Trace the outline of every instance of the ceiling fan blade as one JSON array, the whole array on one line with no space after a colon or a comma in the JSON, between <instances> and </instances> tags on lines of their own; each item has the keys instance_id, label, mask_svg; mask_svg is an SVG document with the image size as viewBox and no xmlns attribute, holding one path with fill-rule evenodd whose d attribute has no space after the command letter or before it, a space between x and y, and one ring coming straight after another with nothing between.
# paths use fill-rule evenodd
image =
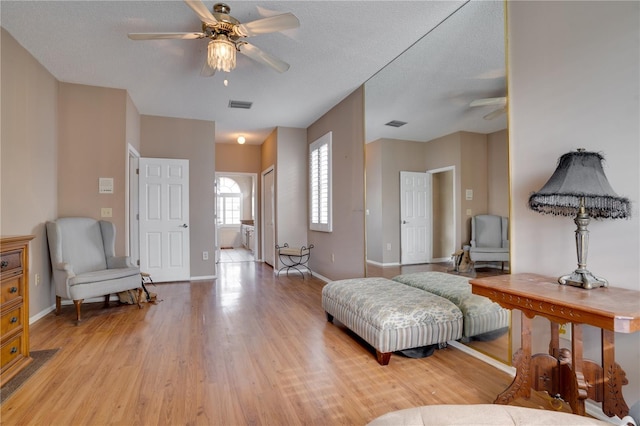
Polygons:
<instances>
[{"instance_id":1,"label":"ceiling fan blade","mask_svg":"<svg viewBox=\"0 0 640 426\"><path fill-rule=\"evenodd\" d=\"M214 68L210 67L207 59L205 59L205 61L201 69L200 74L201 77L210 77L214 75L216 71Z\"/></svg>"},{"instance_id":2,"label":"ceiling fan blade","mask_svg":"<svg viewBox=\"0 0 640 426\"><path fill-rule=\"evenodd\" d=\"M495 110L490 113L485 115L483 118L486 120L491 120L498 117L504 113L506 112L506 108L501 108L496 110Z\"/></svg>"},{"instance_id":3,"label":"ceiling fan blade","mask_svg":"<svg viewBox=\"0 0 640 426\"><path fill-rule=\"evenodd\" d=\"M200 18L203 22L214 25L218 23L217 19L213 15L202 2L201 0L183 0Z\"/></svg>"},{"instance_id":4,"label":"ceiling fan blade","mask_svg":"<svg viewBox=\"0 0 640 426\"><path fill-rule=\"evenodd\" d=\"M277 71L281 73L285 72L289 69L290 65L283 61L263 51L257 47L248 43L244 42L242 43L238 43L238 48L240 52L252 59L258 62L271 67Z\"/></svg>"},{"instance_id":5,"label":"ceiling fan blade","mask_svg":"<svg viewBox=\"0 0 640 426\"><path fill-rule=\"evenodd\" d=\"M482 106L502 105L506 104L506 97L498 97L494 98L490 98L478 99L471 102L469 106L471 107Z\"/></svg>"},{"instance_id":6,"label":"ceiling fan blade","mask_svg":"<svg viewBox=\"0 0 640 426\"><path fill-rule=\"evenodd\" d=\"M169 39L200 39L206 36L204 33L198 32L181 33L177 32L173 32L169 33L129 33L128 37L133 40L146 40Z\"/></svg>"},{"instance_id":7,"label":"ceiling fan blade","mask_svg":"<svg viewBox=\"0 0 640 426\"><path fill-rule=\"evenodd\" d=\"M300 27L300 23L297 17L291 13L282 14L273 16L238 25L237 32L244 37L252 36L286 30Z\"/></svg>"}]
</instances>

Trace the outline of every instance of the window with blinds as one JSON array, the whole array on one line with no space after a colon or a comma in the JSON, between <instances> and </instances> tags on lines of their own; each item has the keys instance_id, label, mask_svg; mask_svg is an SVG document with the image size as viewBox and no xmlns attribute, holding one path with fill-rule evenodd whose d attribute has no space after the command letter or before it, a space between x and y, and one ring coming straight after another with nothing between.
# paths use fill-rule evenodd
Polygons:
<instances>
[{"instance_id":1,"label":"window with blinds","mask_svg":"<svg viewBox=\"0 0 640 426\"><path fill-rule=\"evenodd\" d=\"M309 168L310 172L309 176L310 188L309 192L310 196L310 229L315 231L332 232L332 200L331 151L332 133L329 132L309 145Z\"/></svg>"}]
</instances>

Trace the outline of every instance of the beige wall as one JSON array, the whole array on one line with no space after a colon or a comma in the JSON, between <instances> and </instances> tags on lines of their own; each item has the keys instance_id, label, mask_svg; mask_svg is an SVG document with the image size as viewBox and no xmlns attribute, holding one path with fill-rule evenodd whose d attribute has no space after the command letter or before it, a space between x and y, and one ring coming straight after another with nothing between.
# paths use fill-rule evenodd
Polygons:
<instances>
[{"instance_id":1,"label":"beige wall","mask_svg":"<svg viewBox=\"0 0 640 426\"><path fill-rule=\"evenodd\" d=\"M44 223L57 217L58 197L58 81L45 69L2 28L0 39L1 67L0 167L0 235L35 235L30 244L30 261L29 310L32 317L50 307L53 299L53 287L51 283L51 270ZM35 286L35 274L41 277L41 285Z\"/></svg>"},{"instance_id":2,"label":"beige wall","mask_svg":"<svg viewBox=\"0 0 640 426\"><path fill-rule=\"evenodd\" d=\"M308 231L308 242L315 247L310 261L311 269L326 277L334 280L343 278L364 276L365 266L365 256L364 187L364 89L360 87L314 123L307 130L307 141L311 143L328 132L332 131L333 215L333 233Z\"/></svg>"},{"instance_id":3,"label":"beige wall","mask_svg":"<svg viewBox=\"0 0 640 426\"><path fill-rule=\"evenodd\" d=\"M565 275L577 267L573 218L538 214L526 207L530 192L539 190L552 174L561 155L580 147L603 153L605 157L604 170L614 191L632 200L632 218L628 220L594 220L589 224L588 270L609 280L611 286L640 290L640 148L639 106L640 80L640 2L538 2L508 2L508 53L509 85L512 234L512 272L534 272L551 276ZM629 384L621 388L634 419L640 420L640 333L630 334L616 333L616 360L626 372ZM585 357L598 360L600 343L597 329L589 327L585 331ZM545 342L533 350L546 352Z\"/></svg>"},{"instance_id":4,"label":"beige wall","mask_svg":"<svg viewBox=\"0 0 640 426\"><path fill-rule=\"evenodd\" d=\"M126 142L127 95L125 90L65 83L59 83L59 138L58 217L86 216L101 220L101 208L111 208L113 217L104 219L114 223L117 231L116 248L116 255L124 255L126 251L125 246L126 187L127 177L126 161L128 154ZM114 184L113 194L99 194L98 183L100 177L113 178Z\"/></svg>"},{"instance_id":5,"label":"beige wall","mask_svg":"<svg viewBox=\"0 0 640 426\"><path fill-rule=\"evenodd\" d=\"M488 164L487 171L488 193L488 204L487 213L508 217L509 215L509 192L508 131L504 130L487 135L487 158Z\"/></svg>"},{"instance_id":6,"label":"beige wall","mask_svg":"<svg viewBox=\"0 0 640 426\"><path fill-rule=\"evenodd\" d=\"M215 168L216 172L230 172L253 173L260 174L261 170L261 145L235 144L215 143Z\"/></svg>"},{"instance_id":7,"label":"beige wall","mask_svg":"<svg viewBox=\"0 0 640 426\"><path fill-rule=\"evenodd\" d=\"M152 158L166 158L185 159L189 160L189 207L191 268L191 277L210 277L215 275L215 241L214 205L215 155L215 123L210 121L183 119L141 115L141 156ZM202 251L208 251L210 255L208 260L202 260Z\"/></svg>"},{"instance_id":8,"label":"beige wall","mask_svg":"<svg viewBox=\"0 0 640 426\"><path fill-rule=\"evenodd\" d=\"M291 247L307 246L307 211L308 173L307 161L308 149L306 129L277 127L277 164L275 181L276 185L276 205L278 206L276 220L276 244L281 245L286 243Z\"/></svg>"}]
</instances>

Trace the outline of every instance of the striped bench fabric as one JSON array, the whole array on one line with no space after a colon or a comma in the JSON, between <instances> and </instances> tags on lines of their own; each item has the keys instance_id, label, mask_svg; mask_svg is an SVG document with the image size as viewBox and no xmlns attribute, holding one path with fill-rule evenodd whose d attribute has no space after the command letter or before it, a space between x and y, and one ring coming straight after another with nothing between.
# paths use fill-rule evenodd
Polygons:
<instances>
[{"instance_id":1,"label":"striped bench fabric","mask_svg":"<svg viewBox=\"0 0 640 426\"><path fill-rule=\"evenodd\" d=\"M498 304L485 297L472 294L469 278L446 273L433 271L405 274L396 276L391 280L438 295L451 301L462 311L464 322L463 337L467 338L498 330L507 329L510 324L509 310L503 308Z\"/></svg>"},{"instance_id":2,"label":"striped bench fabric","mask_svg":"<svg viewBox=\"0 0 640 426\"><path fill-rule=\"evenodd\" d=\"M322 305L330 322L335 318L371 345L376 351L378 362L382 365L387 365L392 352L461 339L463 322L461 311L450 301L431 293L384 278L373 277L333 281L324 286L322 292Z\"/></svg>"}]
</instances>

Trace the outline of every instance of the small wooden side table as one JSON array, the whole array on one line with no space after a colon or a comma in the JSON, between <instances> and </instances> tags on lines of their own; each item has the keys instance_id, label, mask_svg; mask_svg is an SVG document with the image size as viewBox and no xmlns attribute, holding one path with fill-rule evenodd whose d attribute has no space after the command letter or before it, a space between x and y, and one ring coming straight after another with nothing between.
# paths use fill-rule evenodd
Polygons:
<instances>
[{"instance_id":1,"label":"small wooden side table","mask_svg":"<svg viewBox=\"0 0 640 426\"><path fill-rule=\"evenodd\" d=\"M568 402L575 414L585 415L585 399L589 398L602 403L603 412L610 417L616 415L621 418L627 415L629 410L622 394L622 386L627 384L625 373L615 361L615 349L614 338L615 332L632 333L640 330L640 291L612 287L600 288L590 290L558 284L556 278L525 273L497 276L471 280L472 292L489 298L507 309L521 310L521 348L513 355L513 364L516 369L516 375L510 386L497 397L494 403L506 404L520 397L530 398L532 388L539 391L546 391L551 395L559 395ZM531 355L531 321L537 314L551 320L551 339L548 354ZM601 365L583 358L583 324L601 328L601 340L602 360ZM572 323L572 350L559 348L559 324Z\"/></svg>"}]
</instances>

